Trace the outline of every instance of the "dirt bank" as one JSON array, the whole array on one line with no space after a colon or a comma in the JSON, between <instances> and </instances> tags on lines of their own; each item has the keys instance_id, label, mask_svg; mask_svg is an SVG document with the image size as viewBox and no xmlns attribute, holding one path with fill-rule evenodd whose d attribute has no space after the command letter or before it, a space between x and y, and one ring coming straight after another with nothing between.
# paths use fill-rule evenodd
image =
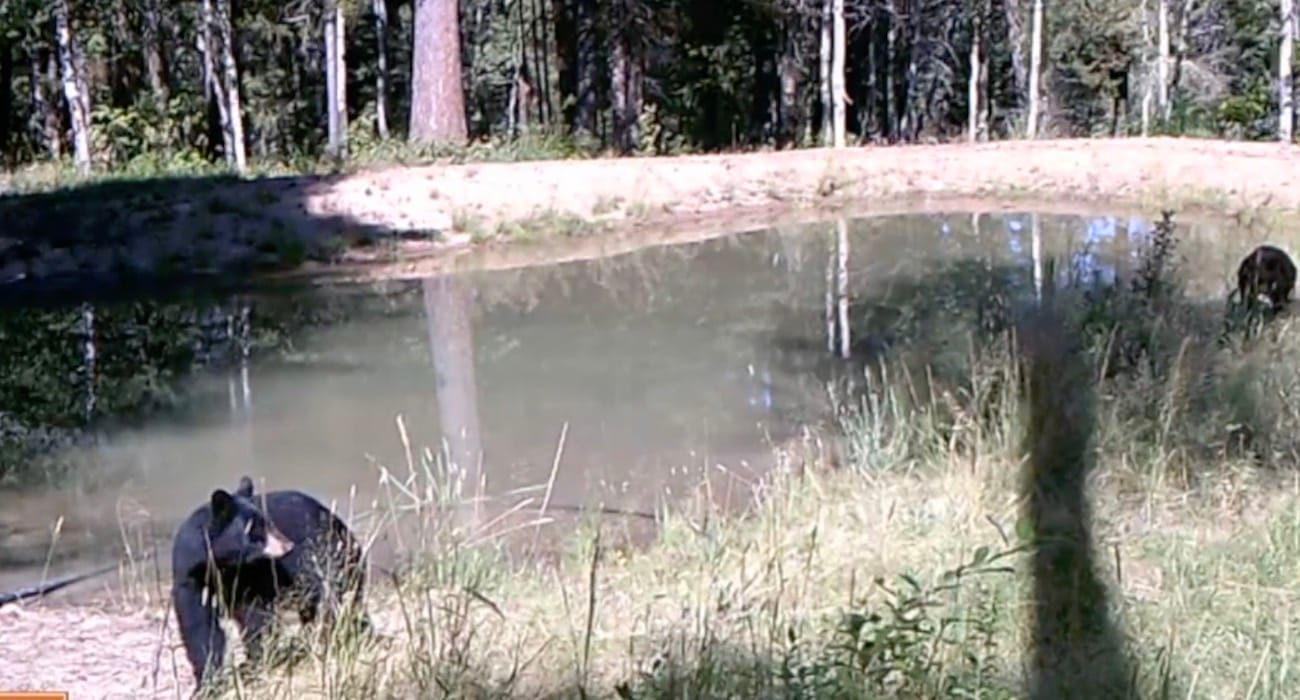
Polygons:
<instances>
[{"instance_id":1,"label":"dirt bank","mask_svg":"<svg viewBox=\"0 0 1300 700\"><path fill-rule=\"evenodd\" d=\"M279 278L419 277L456 267L513 267L534 262L594 257L644 245L698 239L726 231L823 218L840 209L856 214L922 210L992 210L1011 202L1045 211L1138 210L1151 215L1161 206L1230 212L1256 208L1300 210L1300 149L1276 144L1160 138L1148 139L1062 140L794 151L733 155L526 162L390 168L332 177L275 178L244 182L229 178L97 184L71 191L0 200L0 288L70 287L192 275L228 280L233 272L276 271ZM540 241L526 246L489 242Z\"/></svg>"}]
</instances>

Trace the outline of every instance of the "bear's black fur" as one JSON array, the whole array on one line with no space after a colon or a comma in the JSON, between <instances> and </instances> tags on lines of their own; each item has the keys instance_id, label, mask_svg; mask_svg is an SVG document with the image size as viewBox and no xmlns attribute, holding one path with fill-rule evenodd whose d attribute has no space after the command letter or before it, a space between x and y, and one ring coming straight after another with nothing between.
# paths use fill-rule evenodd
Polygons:
<instances>
[{"instance_id":1,"label":"bear's black fur","mask_svg":"<svg viewBox=\"0 0 1300 700\"><path fill-rule=\"evenodd\" d=\"M346 593L352 593L361 625L370 627L362 608L365 560L363 552L346 525L331 511L311 496L290 489L254 495L252 480L244 476L234 494L218 489L177 528L172 551L172 599L182 639L198 685L222 666L227 640L218 622L221 614L230 614L240 627L248 659L253 662L260 660L261 640L278 604L290 599L304 625L316 620L321 602L325 602L328 622Z\"/></svg>"},{"instance_id":2,"label":"bear's black fur","mask_svg":"<svg viewBox=\"0 0 1300 700\"><path fill-rule=\"evenodd\" d=\"M1259 295L1264 294L1269 300L1273 311L1279 310L1287 304L1296 284L1297 276L1297 269L1290 257L1279 248L1268 245L1259 245L1239 263L1237 295L1239 302L1250 308L1257 304Z\"/></svg>"}]
</instances>

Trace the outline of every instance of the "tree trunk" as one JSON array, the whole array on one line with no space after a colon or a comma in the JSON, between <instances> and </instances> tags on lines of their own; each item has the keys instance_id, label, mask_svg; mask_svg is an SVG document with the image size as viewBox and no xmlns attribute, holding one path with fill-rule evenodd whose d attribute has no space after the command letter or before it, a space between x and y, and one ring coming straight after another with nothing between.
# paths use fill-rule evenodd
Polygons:
<instances>
[{"instance_id":1,"label":"tree trunk","mask_svg":"<svg viewBox=\"0 0 1300 700\"><path fill-rule=\"evenodd\" d=\"M1043 0L1034 0L1031 30L1031 54L1028 91L1029 99L1026 133L1027 138L1033 139L1037 137L1040 105L1040 83L1042 54L1043 10Z\"/></svg>"},{"instance_id":2,"label":"tree trunk","mask_svg":"<svg viewBox=\"0 0 1300 700\"><path fill-rule=\"evenodd\" d=\"M145 68L152 95L156 105L161 109L166 105L169 99L169 88L165 76L165 70L162 54L162 27L158 0L143 0L142 6L143 18L142 34Z\"/></svg>"},{"instance_id":3,"label":"tree trunk","mask_svg":"<svg viewBox=\"0 0 1300 700\"><path fill-rule=\"evenodd\" d=\"M1170 81L1171 103L1176 99L1180 88L1183 62L1187 52L1187 37L1192 7L1192 0L1184 0L1181 6L1178 19L1178 26L1176 48L1174 52L1172 73Z\"/></svg>"},{"instance_id":4,"label":"tree trunk","mask_svg":"<svg viewBox=\"0 0 1300 700\"><path fill-rule=\"evenodd\" d=\"M214 17L216 32L212 40L219 45L220 57L219 85L215 86L218 102L224 104L223 128L225 140L229 146L226 156L227 162L233 166L237 172L242 173L246 170L246 149L244 138L239 88L238 69L234 52L234 37L229 0L213 0L212 10Z\"/></svg>"},{"instance_id":5,"label":"tree trunk","mask_svg":"<svg viewBox=\"0 0 1300 700\"><path fill-rule=\"evenodd\" d=\"M376 131L380 139L389 139L389 132L387 110L388 88L387 41L388 21L386 0L373 0L372 8L375 19L376 45Z\"/></svg>"},{"instance_id":6,"label":"tree trunk","mask_svg":"<svg viewBox=\"0 0 1300 700\"><path fill-rule=\"evenodd\" d=\"M543 114L542 121L547 124L553 124L556 120L554 108L552 101L552 91L550 67L553 54L552 49L553 44L555 52L559 50L553 35L554 30L547 9L549 0L536 0L537 15L535 21L539 29L540 39L538 51L540 57L537 83L540 88L540 107Z\"/></svg>"},{"instance_id":7,"label":"tree trunk","mask_svg":"<svg viewBox=\"0 0 1300 700\"><path fill-rule=\"evenodd\" d=\"M779 127L778 144L784 147L790 146L796 139L802 117L799 111L799 90L800 70L798 50L798 28L791 21L787 20L783 24L782 33L783 37L778 69L779 77Z\"/></svg>"},{"instance_id":8,"label":"tree trunk","mask_svg":"<svg viewBox=\"0 0 1300 700\"><path fill-rule=\"evenodd\" d=\"M61 155L61 141L57 125L58 117L56 110L52 109L46 95L46 84L42 58L39 51L31 50L29 58L29 97L31 116L30 129L36 142L44 146L51 160L58 160Z\"/></svg>"},{"instance_id":9,"label":"tree trunk","mask_svg":"<svg viewBox=\"0 0 1300 700\"><path fill-rule=\"evenodd\" d=\"M333 157L340 158L346 156L347 126L345 40L344 18L342 4L337 0L330 0L325 9L324 26L324 36L326 71L328 150Z\"/></svg>"},{"instance_id":10,"label":"tree trunk","mask_svg":"<svg viewBox=\"0 0 1300 700\"><path fill-rule=\"evenodd\" d=\"M972 1L973 12L970 21L972 39L969 56L969 66L970 74L968 84L968 141L973 143L978 141L980 105L979 92L979 82L981 73L980 50L982 23L978 15L979 11Z\"/></svg>"},{"instance_id":11,"label":"tree trunk","mask_svg":"<svg viewBox=\"0 0 1300 700\"><path fill-rule=\"evenodd\" d=\"M832 15L832 51L831 82L833 113L832 133L834 147L841 148L846 145L846 125L847 93L845 85L846 33L844 10L844 0L833 0Z\"/></svg>"},{"instance_id":12,"label":"tree trunk","mask_svg":"<svg viewBox=\"0 0 1300 700\"><path fill-rule=\"evenodd\" d=\"M84 83L77 71L77 57L76 38L70 25L68 0L55 0L53 8L61 78L64 97L67 103L72 122L71 127L75 162L78 175L88 175L91 168L88 103L84 94Z\"/></svg>"},{"instance_id":13,"label":"tree trunk","mask_svg":"<svg viewBox=\"0 0 1300 700\"><path fill-rule=\"evenodd\" d=\"M620 154L626 155L631 153L637 148L631 133L637 115L629 113L629 79L631 56L627 31L615 29L611 32L610 41L609 69L610 77L610 96L614 146ZM625 27L628 19L625 2L614 2L611 11L612 26L616 28Z\"/></svg>"},{"instance_id":14,"label":"tree trunk","mask_svg":"<svg viewBox=\"0 0 1300 700\"><path fill-rule=\"evenodd\" d=\"M1158 57L1156 67L1156 104L1162 120L1168 120L1171 115L1171 106L1169 98L1169 68L1170 44L1168 14L1168 0L1156 0L1157 8Z\"/></svg>"},{"instance_id":15,"label":"tree trunk","mask_svg":"<svg viewBox=\"0 0 1300 700\"><path fill-rule=\"evenodd\" d=\"M408 140L415 142L464 142L467 136L461 69L458 4L456 0L415 0L414 11L412 89Z\"/></svg>"},{"instance_id":16,"label":"tree trunk","mask_svg":"<svg viewBox=\"0 0 1300 700\"><path fill-rule=\"evenodd\" d=\"M823 0L820 27L819 62L819 82L821 109L821 127L820 131L822 146L828 146L833 144L833 105L832 101L833 89L832 66L832 32L833 0Z\"/></svg>"},{"instance_id":17,"label":"tree trunk","mask_svg":"<svg viewBox=\"0 0 1300 700\"><path fill-rule=\"evenodd\" d=\"M1153 78L1152 43L1151 31L1147 0L1142 0L1140 11L1140 21L1142 36L1142 52L1143 58L1141 112L1141 134L1144 138L1149 135L1151 118L1152 102L1154 98L1153 92Z\"/></svg>"},{"instance_id":18,"label":"tree trunk","mask_svg":"<svg viewBox=\"0 0 1300 700\"><path fill-rule=\"evenodd\" d=\"M1021 0L1003 0L1003 14L1007 27L1007 39L1011 62L1011 75L1015 99L1015 105L1017 109L1025 105L1027 98L1027 75L1021 7Z\"/></svg>"},{"instance_id":19,"label":"tree trunk","mask_svg":"<svg viewBox=\"0 0 1300 700\"><path fill-rule=\"evenodd\" d=\"M234 152L234 145L230 139L229 116L216 71L217 59L215 55L216 47L213 30L214 25L212 0L203 0L201 5L200 30L198 37L198 46L202 59L201 65L202 73L203 93L209 106L208 113L210 117L214 107L217 115L217 130L220 134L223 147L223 154L229 164Z\"/></svg>"},{"instance_id":20,"label":"tree trunk","mask_svg":"<svg viewBox=\"0 0 1300 700\"><path fill-rule=\"evenodd\" d=\"M597 132L597 84L598 38L597 34L595 0L575 0L572 5L575 9L574 24L576 31L576 57L574 129L575 136L585 134L594 138Z\"/></svg>"},{"instance_id":21,"label":"tree trunk","mask_svg":"<svg viewBox=\"0 0 1300 700\"><path fill-rule=\"evenodd\" d=\"M446 443L447 456L452 466L465 477L464 485L472 490L475 497L482 484L482 466L483 452L476 392L475 362L472 327L472 291L461 278L449 275L423 279L422 290L436 384L436 397L442 436Z\"/></svg>"},{"instance_id":22,"label":"tree trunk","mask_svg":"<svg viewBox=\"0 0 1300 700\"><path fill-rule=\"evenodd\" d=\"M1292 72L1293 46L1295 31L1295 21L1294 0L1281 0L1280 6L1281 18L1281 39L1279 53L1278 84L1279 104L1279 140L1290 145L1293 139L1294 114Z\"/></svg>"},{"instance_id":23,"label":"tree trunk","mask_svg":"<svg viewBox=\"0 0 1300 700\"><path fill-rule=\"evenodd\" d=\"M136 89L130 74L131 53L139 48L132 45L136 39L131 30L124 0L114 0L109 11L110 28L107 32L108 58L108 80L110 88L110 104L116 108L128 108L135 98Z\"/></svg>"},{"instance_id":24,"label":"tree trunk","mask_svg":"<svg viewBox=\"0 0 1300 700\"><path fill-rule=\"evenodd\" d=\"M14 61L13 46L9 41L0 39L0 157L8 160L12 143L14 100L13 85Z\"/></svg>"}]
</instances>

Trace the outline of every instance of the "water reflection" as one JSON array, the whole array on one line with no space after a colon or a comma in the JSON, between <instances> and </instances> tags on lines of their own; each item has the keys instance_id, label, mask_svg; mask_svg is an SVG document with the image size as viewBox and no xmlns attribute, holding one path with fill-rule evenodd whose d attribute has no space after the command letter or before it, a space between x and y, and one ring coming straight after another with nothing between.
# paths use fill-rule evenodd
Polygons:
<instances>
[{"instance_id":1,"label":"water reflection","mask_svg":"<svg viewBox=\"0 0 1300 700\"><path fill-rule=\"evenodd\" d=\"M771 443L826 415L828 367L858 367L938 329L959 335L965 313L977 327L1002 323L1013 305L1042 293L1045 256L1067 254L1076 267L1112 280L1150 228L1146 221L987 214L880 218L758 232L593 261L423 280L171 303L143 302L9 313L0 318L4 476L25 490L0 491L0 549L21 539L33 562L45 558L41 534L60 514L69 518L62 546L69 552L102 550L117 539L123 512L137 513L149 532L164 535L216 486L231 486L246 472L271 488L293 486L359 509L376 499L379 466L402 473L414 461L399 435L397 419L407 428L411 451L438 451L489 496L550 482L552 502L650 510L660 499L692 487L704 472L750 481L772 463ZM1208 284L1236 251L1188 246ZM939 364L963 346L944 337L924 359ZM0 588L31 573L0 571ZM60 489L41 487L48 470ZM23 558L10 546L10 567ZM21 496L23 510L4 507Z\"/></svg>"}]
</instances>

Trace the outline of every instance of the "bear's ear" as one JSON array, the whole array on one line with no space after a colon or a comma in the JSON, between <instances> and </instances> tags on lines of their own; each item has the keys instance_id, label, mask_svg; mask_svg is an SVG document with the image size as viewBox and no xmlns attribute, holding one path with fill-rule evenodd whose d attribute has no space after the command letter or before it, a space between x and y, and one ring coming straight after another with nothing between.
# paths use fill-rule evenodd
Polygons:
<instances>
[{"instance_id":1,"label":"bear's ear","mask_svg":"<svg viewBox=\"0 0 1300 700\"><path fill-rule=\"evenodd\" d=\"M236 495L246 498L252 498L254 491L254 485L251 479L246 475L240 478L238 487L235 492Z\"/></svg>"},{"instance_id":2,"label":"bear's ear","mask_svg":"<svg viewBox=\"0 0 1300 700\"><path fill-rule=\"evenodd\" d=\"M211 509L213 517L213 521L218 524L223 525L234 519L236 509L233 496L224 490L218 489L211 494Z\"/></svg>"}]
</instances>

